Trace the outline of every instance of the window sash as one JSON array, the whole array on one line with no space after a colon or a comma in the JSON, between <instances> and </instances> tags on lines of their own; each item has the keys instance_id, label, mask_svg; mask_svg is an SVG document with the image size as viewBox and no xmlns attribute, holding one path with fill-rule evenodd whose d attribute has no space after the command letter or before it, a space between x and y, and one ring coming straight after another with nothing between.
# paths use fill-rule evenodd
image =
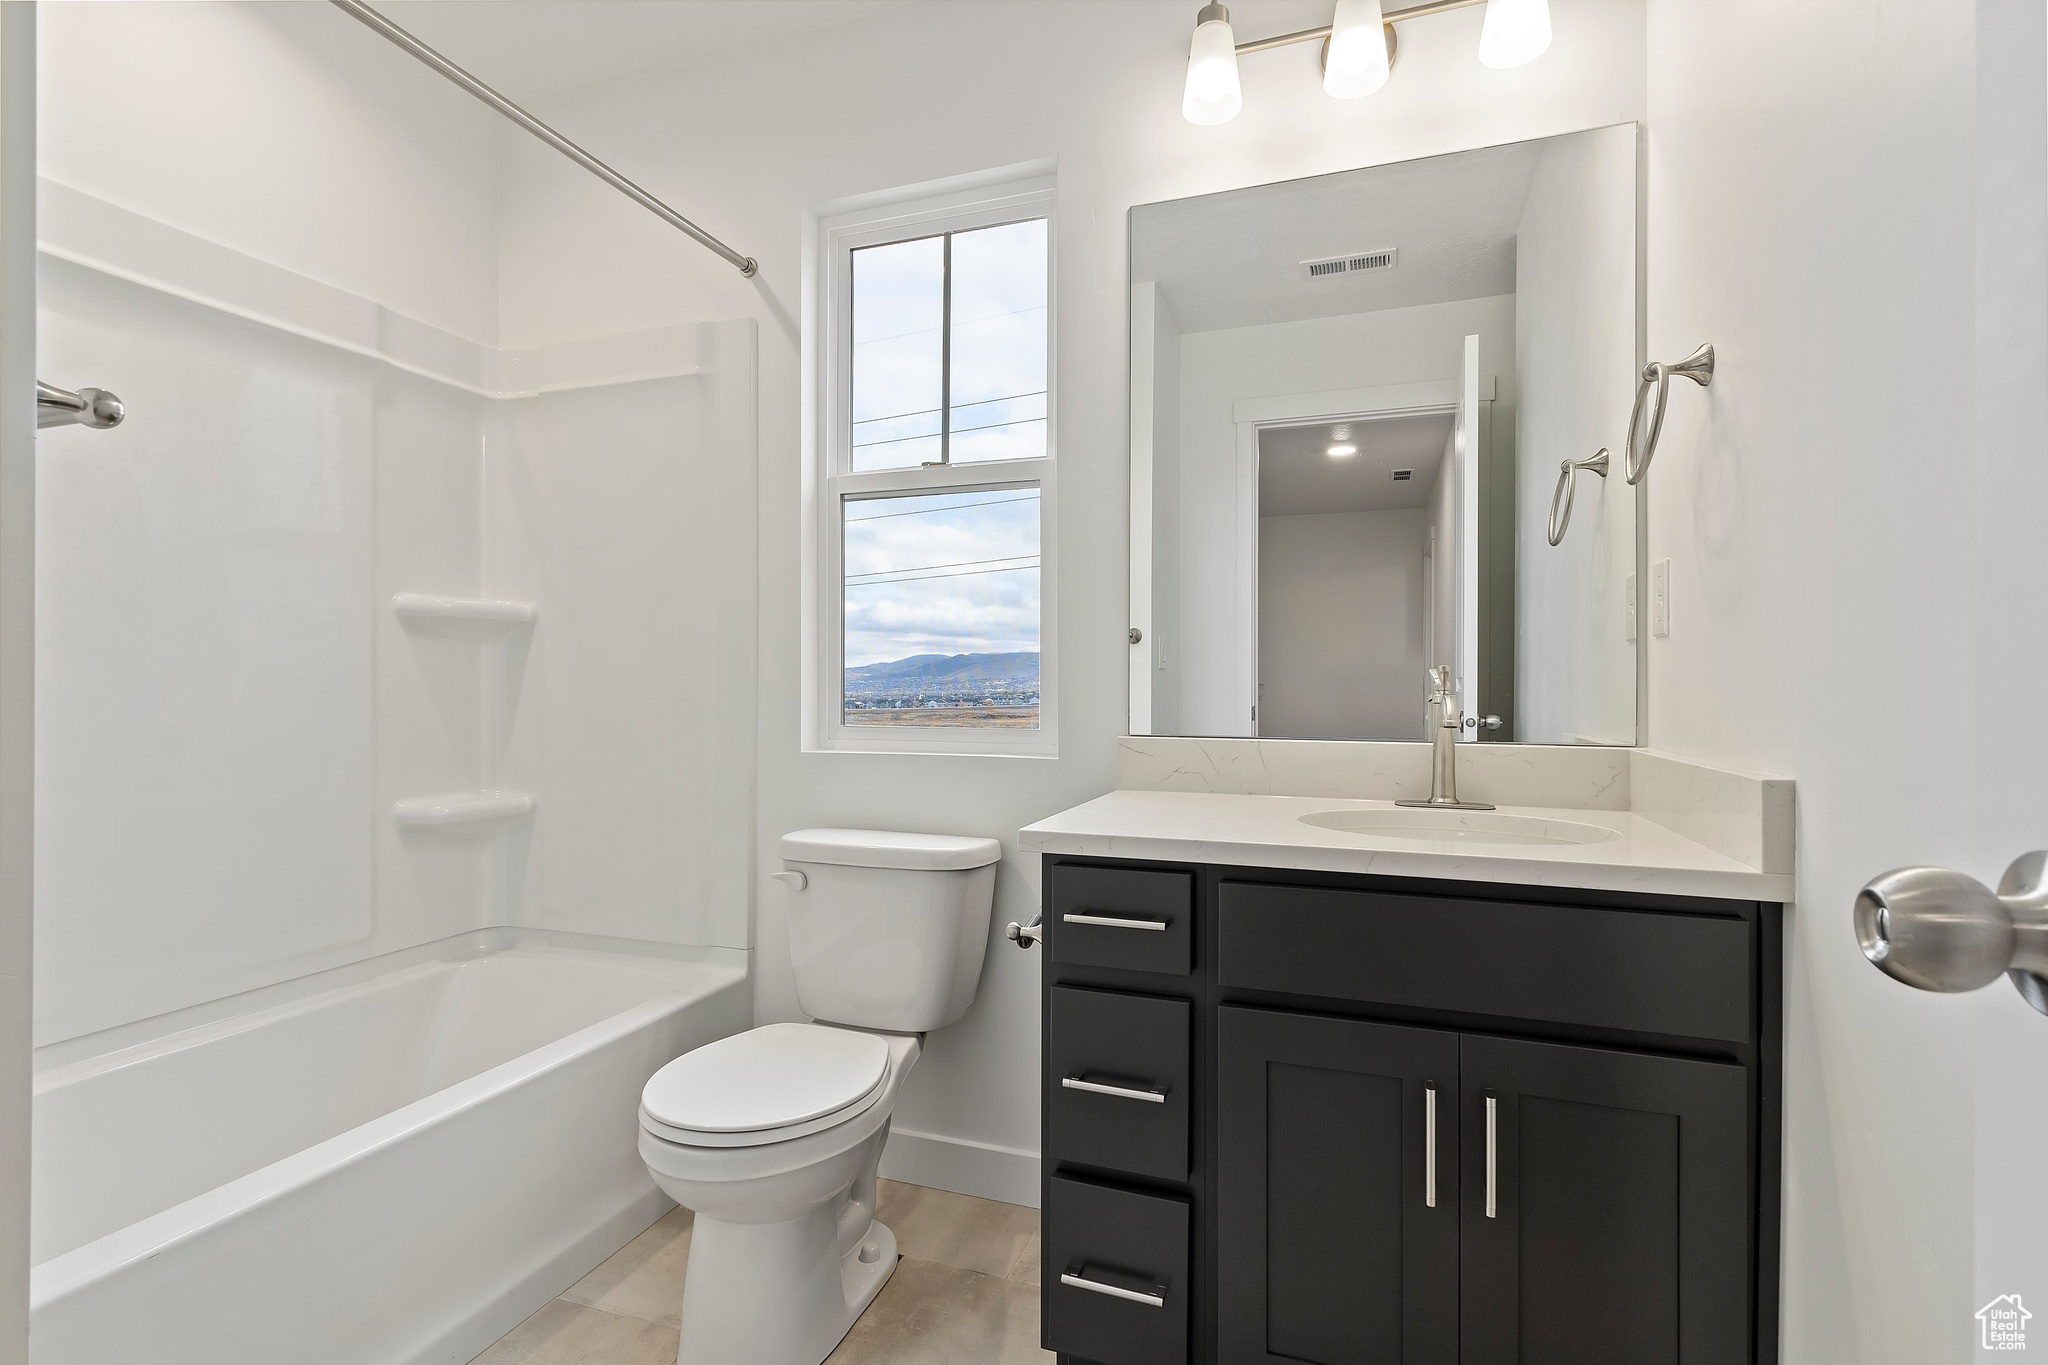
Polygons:
<instances>
[{"instance_id":1,"label":"window sash","mask_svg":"<svg viewBox=\"0 0 2048 1365\"><path fill-rule=\"evenodd\" d=\"M948 224L942 231L893 237L885 241L848 246L846 252L849 263L859 252L933 239L940 240L940 298L938 418L938 460L891 466L900 469L953 464L954 408L979 406L1031 397L1049 398L1051 374L1047 374L1045 390L965 404L956 404L954 378L956 341L954 311L957 279L954 245L958 236L1022 223L1037 222L1046 224L1047 250L1045 357L1050 360L1050 213L1021 213L991 222L962 226ZM852 322L858 303L857 271L850 266L846 271L848 338L844 353L847 358L848 411L846 440L847 468L851 470L854 452L863 447L853 439L853 427L883 419L855 420L852 415L852 398L858 374L853 362ZM928 435L896 438L900 441L930 439ZM985 464L993 461L968 461Z\"/></svg>"},{"instance_id":2,"label":"window sash","mask_svg":"<svg viewBox=\"0 0 2048 1365\"><path fill-rule=\"evenodd\" d=\"M1007 196L967 209L935 208L827 232L830 280L826 334L834 339L825 357L832 412L827 434L827 477L852 476L853 251L939 235L947 238L946 316L943 324L941 410L942 430L950 437L952 320L950 314L952 288L950 261L953 234L1042 218L1047 222L1046 280L1046 454L1031 461L1048 461L1056 457L1055 385L1053 360L1055 328L1055 239L1050 189ZM974 461L976 469L1030 461ZM918 465L864 473L912 473ZM951 464L947 441L942 438L943 463Z\"/></svg>"}]
</instances>

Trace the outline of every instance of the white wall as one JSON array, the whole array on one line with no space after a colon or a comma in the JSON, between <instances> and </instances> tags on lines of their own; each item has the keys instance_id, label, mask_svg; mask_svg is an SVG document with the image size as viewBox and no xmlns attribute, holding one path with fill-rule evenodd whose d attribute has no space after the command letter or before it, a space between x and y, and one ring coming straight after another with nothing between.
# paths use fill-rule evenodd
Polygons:
<instances>
[{"instance_id":1,"label":"white wall","mask_svg":"<svg viewBox=\"0 0 2048 1365\"><path fill-rule=\"evenodd\" d=\"M33 719L33 580L35 456L31 393L34 365L34 162L36 5L10 2L0 7L0 1365L25 1365L27 1355L32 997Z\"/></svg>"},{"instance_id":2,"label":"white wall","mask_svg":"<svg viewBox=\"0 0 2048 1365\"><path fill-rule=\"evenodd\" d=\"M1520 388L1517 451L1517 740L1536 743L1633 742L1636 716L1636 651L1625 630L1625 579L1636 568L1635 493L1622 476L1623 450L1637 367L1636 130L1622 126L1546 143L1517 230L1515 347ZM1556 548L1547 542L1547 525L1561 461L1586 459L1604 445L1611 452L1609 478L1579 472L1567 535Z\"/></svg>"},{"instance_id":3,"label":"white wall","mask_svg":"<svg viewBox=\"0 0 2048 1365\"><path fill-rule=\"evenodd\" d=\"M1423 607L1422 554L1431 514L1424 508L1266 517L1259 521L1259 733L1265 737L1422 739Z\"/></svg>"},{"instance_id":4,"label":"white wall","mask_svg":"<svg viewBox=\"0 0 2048 1365\"><path fill-rule=\"evenodd\" d=\"M1480 335L1481 374L1497 377L1496 423L1511 422L1515 401L1514 296L1504 295L1416 307L1187 334L1182 337L1180 559L1176 576L1179 593L1180 734L1211 735L1249 734L1249 717L1237 714L1237 683L1241 636L1236 557L1223 549L1235 546L1238 532L1239 469L1233 406L1238 399L1458 379L1465 336Z\"/></svg>"},{"instance_id":5,"label":"white wall","mask_svg":"<svg viewBox=\"0 0 2048 1365\"><path fill-rule=\"evenodd\" d=\"M405 664L402 635L378 600L425 580L476 591L476 397L47 256L42 260L38 362L46 374L99 377L134 413L117 433L61 428L38 437L37 677L37 1043L55 1041L478 925L474 859L440 850L377 887L378 800L459 788L475 761L475 725L432 723L441 709L474 709L474 682L457 661ZM391 746L379 753L372 719L381 709ZM464 562L466 584L448 583L446 561Z\"/></svg>"},{"instance_id":6,"label":"white wall","mask_svg":"<svg viewBox=\"0 0 2048 1365\"><path fill-rule=\"evenodd\" d=\"M1784 1361L1920 1365L1975 1357L1973 1312L1995 1292L2048 1298L2039 1135L2048 1124L2048 1026L2003 983L1959 998L1915 993L1864 962L1849 927L1856 888L1887 867L1934 862L1994 881L2007 859L2042 842L2044 743L2027 713L2045 659L2035 620L2048 583L2038 512L2048 499L2039 425L2044 383L2041 7L1990 0L1980 6L1658 0L1650 8L1648 352L1666 360L1712 340L1720 361L1712 389L1677 392L1649 484L1649 555L1673 560L1671 636L1649 641L1649 741L1659 748L1785 773L1799 780L1798 882L1788 937Z\"/></svg>"},{"instance_id":7,"label":"white wall","mask_svg":"<svg viewBox=\"0 0 2048 1365\"><path fill-rule=\"evenodd\" d=\"M1403 25L1400 75L1370 100L1334 102L1321 93L1308 45L1245 60L1246 113L1223 128L1195 129L1178 114L1191 12L1177 0L1109 5L1051 0L1034 4L918 5L762 51L546 103L540 111L762 263L753 282L541 148L510 147L501 320L509 344L686 319L750 315L761 319L759 871L774 870L773 839L806 824L864 825L1001 835L1012 850L999 875L995 921L1028 918L1038 898L1037 867L1014 854L1018 826L1108 789L1126 714L1127 339L1126 211L1132 204L1634 119L1641 114L1641 8L1627 0L1561 0L1553 8L1557 42L1543 61L1513 72L1492 72L1472 59L1481 16L1461 11ZM1062 728L1056 761L799 751L799 246L803 205L1049 156L1058 158L1059 573ZM1029 1199L1037 1144L1038 959L995 938L975 1011L932 1040L898 1109L897 1128L956 1141L898 1145L932 1156L918 1172L937 1181L944 1152L973 1172L1003 1171L979 1189ZM758 880L759 1015L771 1020L796 1014L786 966L784 889ZM1328 21L1323 0L1233 5L1241 34L1281 32Z\"/></svg>"},{"instance_id":8,"label":"white wall","mask_svg":"<svg viewBox=\"0 0 2048 1365\"><path fill-rule=\"evenodd\" d=\"M697 347L702 373L518 398L487 444L484 579L489 593L540 603L542 621L502 672L503 785L541 796L535 821L500 840L490 920L642 939L746 948L751 865L754 685L752 321L703 326Z\"/></svg>"},{"instance_id":9,"label":"white wall","mask_svg":"<svg viewBox=\"0 0 2048 1365\"><path fill-rule=\"evenodd\" d=\"M37 1038L46 1043L497 922L738 948L747 945L753 682L753 322L744 319L505 355L466 344L61 187L46 186L39 360L55 372L117 380L131 417L113 433L67 428L44 433L38 507ZM498 833L399 829L390 812L405 797L505 788L538 793L540 813ZM540 622L498 641L404 625L390 607L400 591L534 601ZM456 364L440 379L361 352L359 329L322 330L354 312L370 332ZM507 401L477 392L459 376L506 375L541 392ZM77 264L79 241L118 257L105 269ZM265 322L252 319L265 300L303 305ZM716 581L721 593L678 591L678 584Z\"/></svg>"},{"instance_id":10,"label":"white wall","mask_svg":"<svg viewBox=\"0 0 2048 1365\"><path fill-rule=\"evenodd\" d=\"M39 161L43 176L477 341L497 340L495 228L503 123L497 116L329 4L199 3L54 3L41 7Z\"/></svg>"},{"instance_id":11,"label":"white wall","mask_svg":"<svg viewBox=\"0 0 2048 1365\"><path fill-rule=\"evenodd\" d=\"M483 398L351 352L74 263L80 257L213 299L237 287L310 310L293 322L362 318L351 344L406 338L443 348L496 338L495 218L501 131L493 117L327 5L55 4L40 11L38 149L46 210L37 368L56 383L100 383L123 394L132 415L118 432L59 429L39 437L37 612L37 1035L47 1042L475 927L483 922L484 862L473 840L406 846L388 816L396 798L475 787L483 758L476 646L420 641L399 628L387 605L395 590L479 591Z\"/></svg>"},{"instance_id":12,"label":"white wall","mask_svg":"<svg viewBox=\"0 0 2048 1365\"><path fill-rule=\"evenodd\" d=\"M328 6L62 6L43 43L44 149L41 365L54 380L112 386L131 407L119 431L52 430L41 439L39 606L37 1036L48 1042L498 921L733 947L747 944L754 731L753 320L623 335L569 326L563 345L505 353L494 346L497 293L495 215L503 123ZM530 596L541 623L496 645L404 628L389 606L396 591ZM499 835L401 832L390 815L397 799L502 786L535 790L541 813ZM255 174L265 150L290 164L275 176Z\"/></svg>"}]
</instances>

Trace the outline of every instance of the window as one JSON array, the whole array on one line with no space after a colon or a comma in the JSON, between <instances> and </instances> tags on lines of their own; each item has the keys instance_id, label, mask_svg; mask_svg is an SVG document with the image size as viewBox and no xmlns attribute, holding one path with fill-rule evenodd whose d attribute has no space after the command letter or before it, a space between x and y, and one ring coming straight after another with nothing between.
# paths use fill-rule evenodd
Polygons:
<instances>
[{"instance_id":1,"label":"window","mask_svg":"<svg viewBox=\"0 0 2048 1365\"><path fill-rule=\"evenodd\" d=\"M816 234L819 267L810 313L817 343L811 488L816 506L806 671L814 701L805 736L809 747L1012 753L1052 753L1055 710L1047 650L1051 613L1045 592L1053 480L1051 188L1043 181L1003 184L819 218Z\"/></svg>"}]
</instances>

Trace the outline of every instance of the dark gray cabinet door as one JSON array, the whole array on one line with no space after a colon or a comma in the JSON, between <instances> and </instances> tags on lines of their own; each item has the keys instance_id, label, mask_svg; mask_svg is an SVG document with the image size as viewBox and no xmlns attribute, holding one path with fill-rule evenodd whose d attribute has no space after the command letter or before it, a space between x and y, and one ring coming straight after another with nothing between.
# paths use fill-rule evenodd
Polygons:
<instances>
[{"instance_id":1,"label":"dark gray cabinet door","mask_svg":"<svg viewBox=\"0 0 2048 1365\"><path fill-rule=\"evenodd\" d=\"M1462 1038L1461 1365L1742 1365L1750 1360L1751 1213L1745 1072L1736 1065L1467 1034Z\"/></svg>"},{"instance_id":2,"label":"dark gray cabinet door","mask_svg":"<svg viewBox=\"0 0 2048 1365\"><path fill-rule=\"evenodd\" d=\"M1451 1365L1458 1358L1458 1034L1352 1020L1228 1007L1218 1009L1217 1160L1218 1360L1223 1365ZM1434 1161L1425 1138L1435 1129Z\"/></svg>"}]
</instances>

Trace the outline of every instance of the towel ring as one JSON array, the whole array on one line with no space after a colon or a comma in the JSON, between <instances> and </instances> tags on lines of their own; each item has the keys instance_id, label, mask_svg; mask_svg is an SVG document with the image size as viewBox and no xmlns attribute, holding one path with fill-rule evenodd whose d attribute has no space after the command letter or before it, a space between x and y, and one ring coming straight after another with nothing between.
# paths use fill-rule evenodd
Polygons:
<instances>
[{"instance_id":1,"label":"towel ring","mask_svg":"<svg viewBox=\"0 0 2048 1365\"><path fill-rule=\"evenodd\" d=\"M1625 446L1624 472L1629 485L1639 484L1648 472L1656 448L1665 414L1669 379L1675 375L1687 378L1704 388L1710 385L1715 367L1714 347L1703 343L1686 359L1675 364L1652 362L1644 367L1635 399ZM1656 388L1657 397L1647 438L1638 457L1638 435L1645 401L1653 384Z\"/></svg>"},{"instance_id":2,"label":"towel ring","mask_svg":"<svg viewBox=\"0 0 2048 1365\"><path fill-rule=\"evenodd\" d=\"M1575 497L1576 473L1581 470L1588 470L1603 478L1607 477L1610 462L1608 449L1602 447L1594 456L1578 461L1561 461L1559 481L1552 501L1547 532L1549 544L1554 547L1560 544L1567 530ZM1560 499L1563 503L1560 516Z\"/></svg>"}]
</instances>

